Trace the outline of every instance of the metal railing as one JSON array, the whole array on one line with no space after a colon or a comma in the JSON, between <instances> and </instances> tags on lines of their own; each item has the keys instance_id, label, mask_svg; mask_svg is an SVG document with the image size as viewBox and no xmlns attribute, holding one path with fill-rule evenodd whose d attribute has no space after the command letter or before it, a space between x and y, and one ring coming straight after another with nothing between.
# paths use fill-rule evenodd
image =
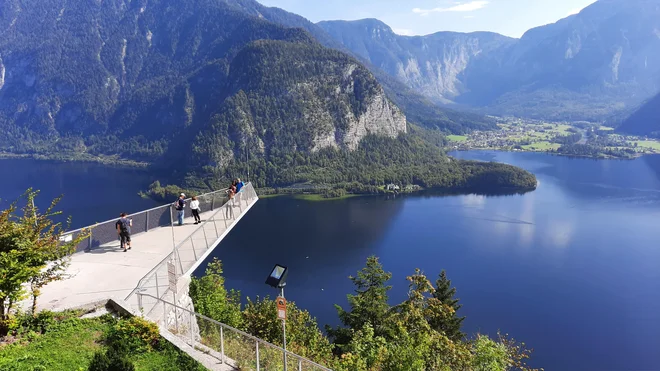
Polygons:
<instances>
[{"instance_id":1,"label":"metal railing","mask_svg":"<svg viewBox=\"0 0 660 371\"><path fill-rule=\"evenodd\" d=\"M226 202L211 215L206 217L192 233L181 242L162 260L143 277L125 299L130 305L136 293L148 294L161 299L167 294L172 292L169 286L168 262L174 263L175 273L177 279L189 273L200 264L208 251L213 248L216 241L233 226L242 215L244 210L258 197L251 183L247 183L235 197ZM143 303L142 307L146 309L147 316L155 308L156 302L151 303Z\"/></svg>"},{"instance_id":2,"label":"metal railing","mask_svg":"<svg viewBox=\"0 0 660 371\"><path fill-rule=\"evenodd\" d=\"M230 366L243 371L285 371L284 363L286 358L286 370L295 371L332 371L332 370L312 361L232 327L157 297L140 292L137 293L139 310L143 311L143 304L145 300L154 301L158 304L156 308L162 309L163 313L153 314L163 319L162 326L168 331L177 336L194 348L211 356Z\"/></svg>"},{"instance_id":3,"label":"metal railing","mask_svg":"<svg viewBox=\"0 0 660 371\"><path fill-rule=\"evenodd\" d=\"M169 204L131 214L127 217L134 219L130 230L133 236L138 234L147 232L154 228L171 226L176 219L176 211L171 203ZM76 252L87 251L100 246L117 240L118 238L115 224L119 217L117 218L67 232L64 237L72 236L74 238L80 233L85 230L90 230L89 238L82 241L76 247ZM227 189L207 193L197 196L202 210L214 210L222 205L226 195ZM191 215L189 205L191 199L186 199L186 215Z\"/></svg>"}]
</instances>

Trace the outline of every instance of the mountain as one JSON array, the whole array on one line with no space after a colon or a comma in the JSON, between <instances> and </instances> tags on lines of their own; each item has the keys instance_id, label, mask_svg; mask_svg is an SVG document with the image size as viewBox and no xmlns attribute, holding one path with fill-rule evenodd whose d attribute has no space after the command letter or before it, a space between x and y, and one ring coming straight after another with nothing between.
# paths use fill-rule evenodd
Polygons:
<instances>
[{"instance_id":1,"label":"mountain","mask_svg":"<svg viewBox=\"0 0 660 371\"><path fill-rule=\"evenodd\" d=\"M99 2L56 0L6 0L0 4L0 88L0 152L77 159L105 157L147 162L167 180L190 187L216 187L239 174L245 174L249 156L253 179L258 186L283 186L306 181L367 185L372 188L385 182L455 188L494 187L534 188L535 180L532 174L508 166L492 164L476 164L449 160L434 143L443 141L433 133L408 124L404 114L391 100L371 72L350 55L323 46L307 31L270 22L264 15L312 27L299 17L246 0L107 0Z\"/></svg>"},{"instance_id":2,"label":"mountain","mask_svg":"<svg viewBox=\"0 0 660 371\"><path fill-rule=\"evenodd\" d=\"M441 32L426 36L418 37L399 36L393 32L391 28L382 22L374 19L367 19L358 21L332 21L319 23L330 35L357 55L368 60L377 67L404 82L411 88L427 96L446 103L467 92L467 84L462 79L462 75L470 63L481 55L488 55L504 47L514 44L515 40L493 33L481 32L468 34L452 32Z\"/></svg>"},{"instance_id":3,"label":"mountain","mask_svg":"<svg viewBox=\"0 0 660 371\"><path fill-rule=\"evenodd\" d=\"M639 104L660 90L660 0L599 0L579 13L552 24L530 30L517 40L490 33L462 33L442 32L425 36L398 36L387 25L375 20L322 22L318 24L344 46L413 89L438 102L455 102L480 108L485 112L526 116L549 119L602 119L617 111Z\"/></svg>"},{"instance_id":4,"label":"mountain","mask_svg":"<svg viewBox=\"0 0 660 371\"><path fill-rule=\"evenodd\" d=\"M298 70L296 76L285 75L290 71L270 71L268 85L280 95L270 108L288 107L279 120L290 122L305 120L305 125L288 125L284 129L308 139L303 143L285 143L302 151L310 151L326 146L353 147L367 133L383 133L393 136L405 131L405 117L385 96L375 79L355 60L339 52L324 50L304 31L280 26L252 16L229 3L209 0L167 1L106 1L90 5L84 2L70 3L64 0L28 1L5 1L1 24L4 36L0 42L0 73L3 77L0 92L0 123L7 134L1 144L4 149L20 152L38 150L38 146L63 141L75 143L85 151L104 154L118 153L133 158L150 160L163 154L172 140L204 125L215 112L221 109L224 100L255 83L241 74L257 73L263 61L257 57L247 58L247 51L256 51L253 41L265 39L283 41L272 47L299 53L295 62L305 67ZM295 80L300 85L288 91L282 90ZM330 131L340 139L329 138ZM314 70L326 63L328 68Z\"/></svg>"},{"instance_id":5,"label":"mountain","mask_svg":"<svg viewBox=\"0 0 660 371\"><path fill-rule=\"evenodd\" d=\"M643 105L631 115L621 122L616 131L626 134L640 135L660 138L660 93Z\"/></svg>"},{"instance_id":6,"label":"mountain","mask_svg":"<svg viewBox=\"0 0 660 371\"><path fill-rule=\"evenodd\" d=\"M352 54L363 64L368 66L385 90L389 98L393 100L402 110L406 115L409 121L423 126L457 134L463 134L473 130L491 130L497 128L496 123L482 114L470 113L439 106L432 100L398 80L390 75L378 66L372 64L369 58L359 53ZM301 28L307 30L314 38L327 47L351 53L351 49L345 46L320 25L315 24L300 16L275 7L266 7L252 0L227 0L247 13L287 27Z\"/></svg>"}]
</instances>

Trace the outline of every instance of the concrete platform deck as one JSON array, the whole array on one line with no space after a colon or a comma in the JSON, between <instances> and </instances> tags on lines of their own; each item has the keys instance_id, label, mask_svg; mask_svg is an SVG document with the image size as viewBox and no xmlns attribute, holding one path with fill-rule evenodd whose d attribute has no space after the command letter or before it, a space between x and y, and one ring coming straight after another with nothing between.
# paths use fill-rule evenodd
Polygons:
<instances>
[{"instance_id":1,"label":"concrete platform deck","mask_svg":"<svg viewBox=\"0 0 660 371\"><path fill-rule=\"evenodd\" d=\"M191 273L207 257L226 235L250 209L258 199L256 195L252 198L245 197L232 205L233 218L227 206L211 211L201 213L202 224L196 226L192 217L186 217L183 226L160 227L132 236L132 249L124 253L117 240L97 247L89 251L76 253L72 256L70 265L66 272L68 278L62 281L53 282L44 287L38 301L37 309L60 310L78 306L97 300L113 298L124 300L136 287L139 281L167 257L171 253L176 245L180 247L179 254L181 262L177 262L177 274ZM158 274L162 281L158 284L167 287L167 275Z\"/></svg>"}]
</instances>

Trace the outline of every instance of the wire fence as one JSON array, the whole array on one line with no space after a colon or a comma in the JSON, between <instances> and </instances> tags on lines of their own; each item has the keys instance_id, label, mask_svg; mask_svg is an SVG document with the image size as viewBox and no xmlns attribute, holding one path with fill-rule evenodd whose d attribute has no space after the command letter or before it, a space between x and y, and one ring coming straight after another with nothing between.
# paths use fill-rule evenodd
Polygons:
<instances>
[{"instance_id":1,"label":"wire fence","mask_svg":"<svg viewBox=\"0 0 660 371\"><path fill-rule=\"evenodd\" d=\"M194 232L181 242L159 263L140 280L135 288L124 300L130 304L135 305L136 301L135 294L139 292L151 295L157 298L165 298L167 294L175 293L176 289L171 287L170 276L174 275L177 279L185 275L190 275L195 268L201 264L209 251L214 248L215 242L232 228L235 223L241 218L244 212L258 197L251 183L247 183L237 195L220 206L197 227ZM141 306L147 315L154 309L157 303L146 300Z\"/></svg>"},{"instance_id":2,"label":"wire fence","mask_svg":"<svg viewBox=\"0 0 660 371\"><path fill-rule=\"evenodd\" d=\"M155 228L171 226L176 219L176 211L171 203L170 204L135 213L128 216L133 222L130 231L133 236L138 234L147 232ZM80 242L76 248L76 252L89 251L100 246L117 240L118 237L115 224L119 217L114 219L71 231L66 233L65 238L75 238L85 230L91 230L90 234L88 238ZM214 210L222 206L225 202L227 198L227 189L207 193L197 196L202 210ZM190 199L186 199L186 215L190 215Z\"/></svg>"},{"instance_id":3,"label":"wire fence","mask_svg":"<svg viewBox=\"0 0 660 371\"><path fill-rule=\"evenodd\" d=\"M139 308L144 312L143 303L147 301L156 303L158 313L152 312L152 316L162 319L162 324L165 329L180 338L194 348L218 360L222 363L243 371L295 371L332 371L332 370L308 359L287 351L281 347L267 342L205 316L194 312L157 297L139 292L137 295Z\"/></svg>"}]
</instances>

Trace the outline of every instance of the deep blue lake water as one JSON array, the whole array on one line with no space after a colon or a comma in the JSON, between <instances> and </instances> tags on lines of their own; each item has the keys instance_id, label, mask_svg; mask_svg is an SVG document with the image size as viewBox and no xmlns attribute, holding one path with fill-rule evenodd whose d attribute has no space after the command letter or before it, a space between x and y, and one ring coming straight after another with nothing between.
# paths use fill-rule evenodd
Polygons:
<instances>
[{"instance_id":1,"label":"deep blue lake water","mask_svg":"<svg viewBox=\"0 0 660 371\"><path fill-rule=\"evenodd\" d=\"M536 191L524 195L489 197L477 195L448 196L418 195L395 198L365 197L314 203L288 198L261 199L216 250L214 255L223 260L228 287L238 289L249 297L277 294L263 283L274 262L290 267L286 296L316 316L321 324L338 324L333 304L344 304L352 286L347 277L362 267L368 255L378 255L387 270L393 273L391 298L393 303L403 301L407 290L405 276L420 268L433 279L444 268L458 291L466 318L465 332L495 334L499 329L535 348L532 365L550 370L660 370L660 157L646 157L630 161L575 159L534 153L462 152L457 157L511 163L534 172L541 183ZM112 218L123 208L129 212L154 205L135 194L153 180L142 173L97 165L55 164L20 160L0 162L3 170L14 175L0 185L4 201L31 185L44 191L44 199L64 192L63 210L74 216L75 226Z\"/></svg>"}]
</instances>

